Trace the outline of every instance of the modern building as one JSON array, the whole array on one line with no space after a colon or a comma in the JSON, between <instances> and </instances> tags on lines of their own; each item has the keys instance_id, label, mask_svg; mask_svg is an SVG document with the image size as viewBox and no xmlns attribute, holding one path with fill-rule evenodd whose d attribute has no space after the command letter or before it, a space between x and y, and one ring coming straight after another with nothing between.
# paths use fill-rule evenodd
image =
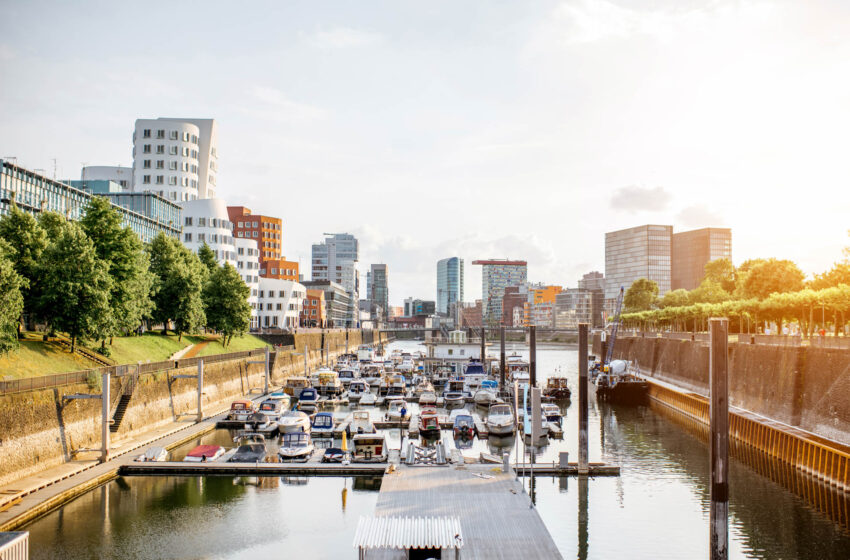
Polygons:
<instances>
[{"instance_id":1,"label":"modern building","mask_svg":"<svg viewBox=\"0 0 850 560\"><path fill-rule=\"evenodd\" d=\"M481 327L483 323L482 318L483 303L482 300L476 300L475 303L463 303L459 310L460 317L458 323L461 328L474 327Z\"/></svg>"},{"instance_id":2,"label":"modern building","mask_svg":"<svg viewBox=\"0 0 850 560\"><path fill-rule=\"evenodd\" d=\"M678 289L693 290L699 286L705 275L705 265L710 261L723 258L732 260L732 233L730 228L703 228L695 230L674 233L672 239L672 270L671 289Z\"/></svg>"},{"instance_id":3,"label":"modern building","mask_svg":"<svg viewBox=\"0 0 850 560\"><path fill-rule=\"evenodd\" d=\"M259 324L262 329L273 329L294 328L299 326L303 303L306 293L306 288L299 283L285 280L259 277L258 314Z\"/></svg>"},{"instance_id":4,"label":"modern building","mask_svg":"<svg viewBox=\"0 0 850 560\"><path fill-rule=\"evenodd\" d=\"M237 265L236 253L231 223L228 216L226 203L220 199L198 199L183 202L179 204L183 210L183 228L182 243L196 254L205 242L214 252L219 263L228 262L233 265Z\"/></svg>"},{"instance_id":5,"label":"modern building","mask_svg":"<svg viewBox=\"0 0 850 560\"><path fill-rule=\"evenodd\" d=\"M217 190L217 126L214 119L159 118L155 119L136 119L133 137L133 191L153 191L174 202L183 202L198 199L215 198Z\"/></svg>"},{"instance_id":6,"label":"modern building","mask_svg":"<svg viewBox=\"0 0 850 560\"><path fill-rule=\"evenodd\" d=\"M120 185L123 191L132 191L133 183L133 168L121 166L86 166L82 168L81 177L81 181L110 181Z\"/></svg>"},{"instance_id":7,"label":"modern building","mask_svg":"<svg viewBox=\"0 0 850 560\"><path fill-rule=\"evenodd\" d=\"M327 280L314 280L302 282L306 289L319 290L324 292L326 319L325 327L336 328L343 328L358 327L357 323L359 319L359 310L356 316L352 316L352 309L357 310L357 304L351 302L348 291L340 284Z\"/></svg>"},{"instance_id":8,"label":"modern building","mask_svg":"<svg viewBox=\"0 0 850 560\"><path fill-rule=\"evenodd\" d=\"M152 192L132 192L114 181L102 179L68 180L67 183L72 186L88 192L94 195L103 196L109 199L112 204L143 215L156 221L165 229L174 229L174 237L180 234L182 211L180 206Z\"/></svg>"},{"instance_id":9,"label":"modern building","mask_svg":"<svg viewBox=\"0 0 850 560\"><path fill-rule=\"evenodd\" d=\"M251 306L252 311L251 316L251 330L259 328L258 312L259 302L259 252L257 248L257 243L253 240L236 238L233 240L236 253L236 268L243 280L250 290L248 301Z\"/></svg>"},{"instance_id":10,"label":"modern building","mask_svg":"<svg viewBox=\"0 0 850 560\"><path fill-rule=\"evenodd\" d=\"M325 291L318 289L307 289L301 313L301 325L307 327L324 327L326 322L325 299L324 300Z\"/></svg>"},{"instance_id":11,"label":"modern building","mask_svg":"<svg viewBox=\"0 0 850 560\"><path fill-rule=\"evenodd\" d=\"M284 259L266 259L261 262L260 272L261 276L269 278L285 279L295 281L300 281L301 277L299 270L299 263L295 261L291 261Z\"/></svg>"},{"instance_id":12,"label":"modern building","mask_svg":"<svg viewBox=\"0 0 850 560\"><path fill-rule=\"evenodd\" d=\"M464 293L464 262L462 258L456 257L442 259L437 262L437 313L444 315L450 315L450 311L453 303L456 310L457 303L463 301Z\"/></svg>"},{"instance_id":13,"label":"modern building","mask_svg":"<svg viewBox=\"0 0 850 560\"><path fill-rule=\"evenodd\" d=\"M524 306L523 326L531 326L552 327L554 324L554 312L555 298L563 289L561 286L537 284L528 286L528 294L526 302Z\"/></svg>"},{"instance_id":14,"label":"modern building","mask_svg":"<svg viewBox=\"0 0 850 560\"><path fill-rule=\"evenodd\" d=\"M275 217L253 214L250 209L243 206L228 206L228 216L234 226L233 233L235 238L250 238L256 240L260 251L261 264L268 259L282 260L282 220Z\"/></svg>"},{"instance_id":15,"label":"modern building","mask_svg":"<svg viewBox=\"0 0 850 560\"><path fill-rule=\"evenodd\" d=\"M554 317L554 327L562 329L577 329L579 323L591 323L593 318L593 303L594 291L579 288L577 289L568 289L564 290L555 296Z\"/></svg>"},{"instance_id":16,"label":"modern building","mask_svg":"<svg viewBox=\"0 0 850 560\"><path fill-rule=\"evenodd\" d=\"M352 235L344 233L326 234L322 243L312 245L311 275L313 281L328 281L341 285L348 294L349 307L346 321L349 326L355 326L359 321L358 301L360 292L357 265L359 258L359 244L357 239ZM333 320L329 313L328 321Z\"/></svg>"},{"instance_id":17,"label":"modern building","mask_svg":"<svg viewBox=\"0 0 850 560\"><path fill-rule=\"evenodd\" d=\"M390 306L388 318L396 317L400 317L404 315L404 310L403 306Z\"/></svg>"},{"instance_id":18,"label":"modern building","mask_svg":"<svg viewBox=\"0 0 850 560\"><path fill-rule=\"evenodd\" d=\"M374 321L386 320L388 317L389 304L388 289L388 269L386 264L372 264L368 273L367 284L370 307L369 311L371 316Z\"/></svg>"},{"instance_id":19,"label":"modern building","mask_svg":"<svg viewBox=\"0 0 850 560\"><path fill-rule=\"evenodd\" d=\"M479 265L483 266L482 273L483 320L486 325L491 327L498 326L502 318L502 301L506 287L520 285L527 282L527 262L519 260L488 259L473 261L473 265Z\"/></svg>"},{"instance_id":20,"label":"modern building","mask_svg":"<svg viewBox=\"0 0 850 560\"><path fill-rule=\"evenodd\" d=\"M7 214L13 201L20 209L35 215L44 212L56 212L70 220L79 220L84 214L85 208L95 194L59 181L54 180L0 158L0 216ZM161 232L176 238L180 238L180 209L171 207L162 211L168 216L164 222L161 216L151 217L113 203L113 207L118 211L123 226L131 228L143 242L149 242Z\"/></svg>"},{"instance_id":21,"label":"modern building","mask_svg":"<svg viewBox=\"0 0 850 560\"><path fill-rule=\"evenodd\" d=\"M605 325L604 306L605 279L603 274L597 271L593 271L583 275L578 284L579 289L591 292L592 305L591 316L589 322L592 328L601 328Z\"/></svg>"},{"instance_id":22,"label":"modern building","mask_svg":"<svg viewBox=\"0 0 850 560\"><path fill-rule=\"evenodd\" d=\"M605 233L605 293L606 305L610 306L610 302L617 298L621 286L627 290L636 279L645 278L656 282L661 296L671 289L672 247L672 226L662 225L643 225L636 227Z\"/></svg>"},{"instance_id":23,"label":"modern building","mask_svg":"<svg viewBox=\"0 0 850 560\"><path fill-rule=\"evenodd\" d=\"M518 327L523 326L524 314L525 306L528 300L528 286L525 284L517 286L509 286L505 288L502 304L502 319L501 324L507 327Z\"/></svg>"},{"instance_id":24,"label":"modern building","mask_svg":"<svg viewBox=\"0 0 850 560\"><path fill-rule=\"evenodd\" d=\"M415 316L428 316L436 314L436 302L414 298L406 298L404 301L404 316L408 317Z\"/></svg>"}]
</instances>

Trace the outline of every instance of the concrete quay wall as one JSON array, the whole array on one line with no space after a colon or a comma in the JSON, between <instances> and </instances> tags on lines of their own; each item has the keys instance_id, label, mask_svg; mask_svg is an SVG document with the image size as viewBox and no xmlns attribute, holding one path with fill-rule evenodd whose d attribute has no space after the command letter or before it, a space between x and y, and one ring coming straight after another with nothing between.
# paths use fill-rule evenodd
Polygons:
<instances>
[{"instance_id":1,"label":"concrete quay wall","mask_svg":"<svg viewBox=\"0 0 850 560\"><path fill-rule=\"evenodd\" d=\"M850 445L850 351L841 349L783 346L767 346L733 342L729 347L730 404L754 413L813 433L846 445ZM707 397L709 384L708 373L709 349L706 343L656 338L622 337L616 341L614 356L621 359L634 360L647 375L673 384ZM594 353L601 354L601 344L597 335L594 339Z\"/></svg>"}]
</instances>

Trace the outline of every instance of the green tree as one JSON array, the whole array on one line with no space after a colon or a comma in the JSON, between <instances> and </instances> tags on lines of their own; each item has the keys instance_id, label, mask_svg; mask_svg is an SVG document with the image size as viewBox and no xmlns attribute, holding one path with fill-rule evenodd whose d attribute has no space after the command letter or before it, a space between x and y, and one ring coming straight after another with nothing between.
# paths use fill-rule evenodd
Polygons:
<instances>
[{"instance_id":1,"label":"green tree","mask_svg":"<svg viewBox=\"0 0 850 560\"><path fill-rule=\"evenodd\" d=\"M23 278L15 271L14 264L11 257L13 253L12 249L5 240L0 239L0 293L3 299L3 305L0 305L0 356L18 347L17 330L20 324L20 318L24 305L24 299L21 291L26 288L27 280Z\"/></svg>"},{"instance_id":2,"label":"green tree","mask_svg":"<svg viewBox=\"0 0 850 560\"><path fill-rule=\"evenodd\" d=\"M8 257L11 261L15 271L19 276L27 281L25 285L21 287L21 292L24 299L24 307L22 313L37 314L38 306L38 287L40 279L38 274L39 262L44 251L48 244L47 236L33 216L21 210L13 203L8 214L0 218L0 237L8 243L10 250ZM18 327L18 334L20 334L22 319Z\"/></svg>"},{"instance_id":3,"label":"green tree","mask_svg":"<svg viewBox=\"0 0 850 560\"><path fill-rule=\"evenodd\" d=\"M709 261L704 268L705 274L704 279L709 280L720 285L724 291L730 294L734 292L736 287L736 270L730 259L722 258Z\"/></svg>"},{"instance_id":4,"label":"green tree","mask_svg":"<svg viewBox=\"0 0 850 560\"><path fill-rule=\"evenodd\" d=\"M850 262L841 262L836 264L830 270L820 274L816 274L814 278L810 283L810 287L815 290L819 290L838 286L842 284L850 285Z\"/></svg>"},{"instance_id":5,"label":"green tree","mask_svg":"<svg viewBox=\"0 0 850 560\"><path fill-rule=\"evenodd\" d=\"M108 200L102 197L94 197L87 206L85 215L80 222L81 226L93 243L97 256L108 265L112 285L109 296L109 302L111 311L105 336L111 337L136 329L154 307L150 296L154 277L149 270L149 260L138 237L130 228L122 227L120 217Z\"/></svg>"},{"instance_id":6,"label":"green tree","mask_svg":"<svg viewBox=\"0 0 850 560\"><path fill-rule=\"evenodd\" d=\"M625 294L623 303L626 311L631 312L643 311L652 309L655 305L658 298L659 289L656 282L645 278L640 278L632 283Z\"/></svg>"},{"instance_id":7,"label":"green tree","mask_svg":"<svg viewBox=\"0 0 850 560\"><path fill-rule=\"evenodd\" d=\"M57 239L63 230L64 226L67 221L64 216L56 212L41 212L38 217L38 224L44 231L48 240Z\"/></svg>"},{"instance_id":8,"label":"green tree","mask_svg":"<svg viewBox=\"0 0 850 560\"><path fill-rule=\"evenodd\" d=\"M78 337L101 339L108 327L110 313L109 298L111 283L108 272L108 265L98 258L94 246L77 223L68 222L59 236L43 253L39 269L42 281L40 308L50 310L49 322L52 327L68 333L72 340L71 351L75 351Z\"/></svg>"},{"instance_id":9,"label":"green tree","mask_svg":"<svg viewBox=\"0 0 850 560\"><path fill-rule=\"evenodd\" d=\"M244 282L235 268L227 262L213 271L206 283L203 294L204 306L206 311L207 327L222 333L222 345L226 347L234 334L239 335L245 334L250 326L251 308L248 299L251 290Z\"/></svg>"},{"instance_id":10,"label":"green tree","mask_svg":"<svg viewBox=\"0 0 850 560\"><path fill-rule=\"evenodd\" d=\"M748 272L743 284L743 292L746 297L751 297L763 300L773 293L782 293L799 291L803 288L804 274L793 261L773 259L774 258L755 264Z\"/></svg>"},{"instance_id":11,"label":"green tree","mask_svg":"<svg viewBox=\"0 0 850 560\"><path fill-rule=\"evenodd\" d=\"M666 293L659 302L659 307L664 308L670 308L683 307L689 305L690 301L688 291L683 289L677 289Z\"/></svg>"},{"instance_id":12,"label":"green tree","mask_svg":"<svg viewBox=\"0 0 850 560\"><path fill-rule=\"evenodd\" d=\"M198 251L198 257L210 276L214 273L218 267L216 256L212 249L211 249L205 241Z\"/></svg>"},{"instance_id":13,"label":"green tree","mask_svg":"<svg viewBox=\"0 0 850 560\"><path fill-rule=\"evenodd\" d=\"M154 278L153 293L154 309L151 315L155 322L163 324L163 333L165 333L169 320L174 322L175 331L181 340L183 333L195 331L206 322L201 292L206 274L205 269L198 257L177 240L160 233L151 243L148 248L150 259L150 268Z\"/></svg>"},{"instance_id":14,"label":"green tree","mask_svg":"<svg viewBox=\"0 0 850 560\"><path fill-rule=\"evenodd\" d=\"M702 303L718 303L730 300L733 297L724 289L722 284L707 277L702 282L698 288L689 293L691 304Z\"/></svg>"}]
</instances>

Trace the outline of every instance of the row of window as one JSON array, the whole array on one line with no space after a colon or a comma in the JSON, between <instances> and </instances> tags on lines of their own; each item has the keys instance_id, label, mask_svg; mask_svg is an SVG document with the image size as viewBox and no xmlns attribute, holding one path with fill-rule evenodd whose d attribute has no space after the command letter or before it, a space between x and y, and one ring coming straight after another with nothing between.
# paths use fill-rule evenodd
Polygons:
<instances>
[{"instance_id":1,"label":"row of window","mask_svg":"<svg viewBox=\"0 0 850 560\"><path fill-rule=\"evenodd\" d=\"M168 169L174 171L178 170L185 172L190 172L196 174L198 173L198 166L185 161L184 162L180 162L172 160L168 162ZM165 169L165 160L156 160L154 165L156 169ZM147 159L143 161L142 169L151 169L152 164L152 160Z\"/></svg>"},{"instance_id":2,"label":"row of window","mask_svg":"<svg viewBox=\"0 0 850 560\"><path fill-rule=\"evenodd\" d=\"M206 227L226 229L232 229L232 223L224 219L215 218L197 217L197 227ZM184 226L193 226L194 217L188 216L184 220Z\"/></svg>"},{"instance_id":3,"label":"row of window","mask_svg":"<svg viewBox=\"0 0 850 560\"><path fill-rule=\"evenodd\" d=\"M167 183L172 186L178 186L197 188L199 183L194 179L191 180L187 177L182 178L182 180L175 176L170 176ZM157 175L154 180L154 184L161 185L165 185L165 177L162 175ZM142 184L151 184L152 176L150 175L143 175L142 180Z\"/></svg>"},{"instance_id":4,"label":"row of window","mask_svg":"<svg viewBox=\"0 0 850 560\"><path fill-rule=\"evenodd\" d=\"M261 222L255 221L247 221L245 222L238 222L238 228L259 228ZM280 224L275 223L271 222L262 222L262 229L267 229L280 231L282 229Z\"/></svg>"},{"instance_id":5,"label":"row of window","mask_svg":"<svg viewBox=\"0 0 850 560\"><path fill-rule=\"evenodd\" d=\"M239 247L237 251L238 255L257 256L258 256L259 252L258 250L250 247L248 247L246 252L246 248L240 247Z\"/></svg>"},{"instance_id":6,"label":"row of window","mask_svg":"<svg viewBox=\"0 0 850 560\"><path fill-rule=\"evenodd\" d=\"M225 235L211 234L208 236L203 233L198 233L195 239L198 243L231 244L233 243L233 238ZM189 243L193 242L193 234L188 232L184 234L184 242ZM231 256L227 260L235 260L233 253L227 253Z\"/></svg>"},{"instance_id":7,"label":"row of window","mask_svg":"<svg viewBox=\"0 0 850 560\"><path fill-rule=\"evenodd\" d=\"M199 151L191 149L187 147L180 148L176 146L170 146L168 153L171 155L181 155L184 157L190 157L197 160L199 156ZM142 154L148 154L155 153L164 155L166 152L166 146L161 144L154 146L150 144L143 144ZM153 151L155 147L155 152Z\"/></svg>"},{"instance_id":8,"label":"row of window","mask_svg":"<svg viewBox=\"0 0 850 560\"><path fill-rule=\"evenodd\" d=\"M199 138L195 135L192 135L188 132L182 132L182 140L185 142L190 142L198 145ZM172 130L168 132L169 140L181 140L181 135L180 131ZM156 132L156 139L166 139L166 130L162 129L158 129ZM152 129L143 129L143 138L152 138Z\"/></svg>"}]
</instances>

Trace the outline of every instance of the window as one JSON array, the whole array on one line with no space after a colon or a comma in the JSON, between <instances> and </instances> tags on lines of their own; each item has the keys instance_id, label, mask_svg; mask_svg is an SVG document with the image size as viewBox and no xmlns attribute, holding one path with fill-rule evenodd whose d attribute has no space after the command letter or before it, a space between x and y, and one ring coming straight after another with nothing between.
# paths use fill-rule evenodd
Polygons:
<instances>
[{"instance_id":1,"label":"window","mask_svg":"<svg viewBox=\"0 0 850 560\"><path fill-rule=\"evenodd\" d=\"M206 218L204 217L199 217L198 222L198 226L201 227L206 227Z\"/></svg>"},{"instance_id":2,"label":"window","mask_svg":"<svg viewBox=\"0 0 850 560\"><path fill-rule=\"evenodd\" d=\"M198 235L198 241L199 243L203 243L206 242L205 235L206 234L200 233Z\"/></svg>"},{"instance_id":3,"label":"window","mask_svg":"<svg viewBox=\"0 0 850 560\"><path fill-rule=\"evenodd\" d=\"M261 290L259 293L259 297L262 298L264 297L264 291Z\"/></svg>"},{"instance_id":4,"label":"window","mask_svg":"<svg viewBox=\"0 0 850 560\"><path fill-rule=\"evenodd\" d=\"M188 242L186 243L192 242L192 234L190 233L185 233L184 236L184 242Z\"/></svg>"},{"instance_id":5,"label":"window","mask_svg":"<svg viewBox=\"0 0 850 560\"><path fill-rule=\"evenodd\" d=\"M192 226L193 218L191 217L185 217L184 224L186 226Z\"/></svg>"},{"instance_id":6,"label":"window","mask_svg":"<svg viewBox=\"0 0 850 560\"><path fill-rule=\"evenodd\" d=\"M253 231L252 233L252 237L257 239L258 235L257 231Z\"/></svg>"},{"instance_id":7,"label":"window","mask_svg":"<svg viewBox=\"0 0 850 560\"><path fill-rule=\"evenodd\" d=\"M190 135L188 132L184 132L183 134L183 138L182 138L184 142L187 141L189 141Z\"/></svg>"},{"instance_id":8,"label":"window","mask_svg":"<svg viewBox=\"0 0 850 560\"><path fill-rule=\"evenodd\" d=\"M240 247L239 247L237 251L238 256L239 255L243 255L244 253L244 248ZM240 263L241 265L241 262Z\"/></svg>"},{"instance_id":9,"label":"window","mask_svg":"<svg viewBox=\"0 0 850 560\"><path fill-rule=\"evenodd\" d=\"M150 138L151 136L151 130L149 129L144 129L143 132L143 138Z\"/></svg>"},{"instance_id":10,"label":"window","mask_svg":"<svg viewBox=\"0 0 850 560\"><path fill-rule=\"evenodd\" d=\"M237 236L240 238L244 237L243 236L243 232L239 231L238 233L237 231Z\"/></svg>"},{"instance_id":11,"label":"window","mask_svg":"<svg viewBox=\"0 0 850 560\"><path fill-rule=\"evenodd\" d=\"M452 355L453 353L453 349L448 349L448 355Z\"/></svg>"},{"instance_id":12,"label":"window","mask_svg":"<svg viewBox=\"0 0 850 560\"><path fill-rule=\"evenodd\" d=\"M143 153L151 153L151 145L149 144L145 144L143 147Z\"/></svg>"},{"instance_id":13,"label":"window","mask_svg":"<svg viewBox=\"0 0 850 560\"><path fill-rule=\"evenodd\" d=\"M170 131L169 138L172 140L178 140L179 138L179 132L175 130L174 131Z\"/></svg>"},{"instance_id":14,"label":"window","mask_svg":"<svg viewBox=\"0 0 850 560\"><path fill-rule=\"evenodd\" d=\"M244 227L243 224L243 222L238 222L238 227L240 228Z\"/></svg>"},{"instance_id":15,"label":"window","mask_svg":"<svg viewBox=\"0 0 850 560\"><path fill-rule=\"evenodd\" d=\"M171 155L178 155L178 147L176 146L170 146L169 149L168 153Z\"/></svg>"},{"instance_id":16,"label":"window","mask_svg":"<svg viewBox=\"0 0 850 560\"><path fill-rule=\"evenodd\" d=\"M143 183L146 184L150 184L151 182L151 176L149 175L144 175L143 178Z\"/></svg>"},{"instance_id":17,"label":"window","mask_svg":"<svg viewBox=\"0 0 850 560\"><path fill-rule=\"evenodd\" d=\"M157 130L157 139L164 139L165 137L165 130L159 129L161 130Z\"/></svg>"},{"instance_id":18,"label":"window","mask_svg":"<svg viewBox=\"0 0 850 560\"><path fill-rule=\"evenodd\" d=\"M172 191L170 194L170 198L174 201L178 200L177 199L177 193Z\"/></svg>"},{"instance_id":19,"label":"window","mask_svg":"<svg viewBox=\"0 0 850 560\"><path fill-rule=\"evenodd\" d=\"M281 309L282 311L282 305L281 303L277 303L276 306L276 310L280 311Z\"/></svg>"},{"instance_id":20,"label":"window","mask_svg":"<svg viewBox=\"0 0 850 560\"><path fill-rule=\"evenodd\" d=\"M177 170L177 162L175 161L170 161L168 166L169 170Z\"/></svg>"},{"instance_id":21,"label":"window","mask_svg":"<svg viewBox=\"0 0 850 560\"><path fill-rule=\"evenodd\" d=\"M177 184L177 177L175 176L171 176L169 179L169 185L176 186Z\"/></svg>"},{"instance_id":22,"label":"window","mask_svg":"<svg viewBox=\"0 0 850 560\"><path fill-rule=\"evenodd\" d=\"M266 309L270 311L271 309L272 311L272 303L267 303L266 308Z\"/></svg>"},{"instance_id":23,"label":"window","mask_svg":"<svg viewBox=\"0 0 850 560\"><path fill-rule=\"evenodd\" d=\"M164 184L164 177L163 175L160 175L156 176L156 184Z\"/></svg>"},{"instance_id":24,"label":"window","mask_svg":"<svg viewBox=\"0 0 850 560\"><path fill-rule=\"evenodd\" d=\"M160 144L156 146L156 153L159 154L164 154L165 152L165 146Z\"/></svg>"},{"instance_id":25,"label":"window","mask_svg":"<svg viewBox=\"0 0 850 560\"><path fill-rule=\"evenodd\" d=\"M143 168L146 169L150 169L151 167L151 160L143 160Z\"/></svg>"},{"instance_id":26,"label":"window","mask_svg":"<svg viewBox=\"0 0 850 560\"><path fill-rule=\"evenodd\" d=\"M278 274L277 273L277 269L276 268L272 268L271 270L271 274L274 275Z\"/></svg>"},{"instance_id":27,"label":"window","mask_svg":"<svg viewBox=\"0 0 850 560\"><path fill-rule=\"evenodd\" d=\"M273 325L274 326L278 326L278 317L276 316L274 316L272 321Z\"/></svg>"},{"instance_id":28,"label":"window","mask_svg":"<svg viewBox=\"0 0 850 560\"><path fill-rule=\"evenodd\" d=\"M156 163L156 169L164 169L164 160L157 160Z\"/></svg>"}]
</instances>

